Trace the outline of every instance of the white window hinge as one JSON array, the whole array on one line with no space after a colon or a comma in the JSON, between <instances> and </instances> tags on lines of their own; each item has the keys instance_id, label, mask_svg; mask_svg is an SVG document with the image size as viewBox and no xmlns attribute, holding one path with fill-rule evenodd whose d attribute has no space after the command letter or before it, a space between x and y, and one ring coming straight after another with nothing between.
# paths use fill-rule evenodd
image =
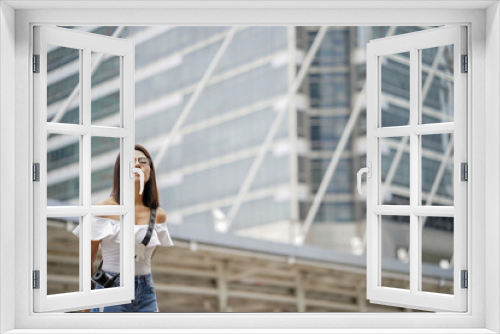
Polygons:
<instances>
[{"instance_id":1,"label":"white window hinge","mask_svg":"<svg viewBox=\"0 0 500 334\"><path fill-rule=\"evenodd\" d=\"M32 180L36 182L39 182L40 180L40 163L34 163L33 166L33 176Z\"/></svg>"},{"instance_id":2,"label":"white window hinge","mask_svg":"<svg viewBox=\"0 0 500 334\"><path fill-rule=\"evenodd\" d=\"M39 73L40 71L40 55L36 54L34 54L33 57L33 73Z\"/></svg>"},{"instance_id":3,"label":"white window hinge","mask_svg":"<svg viewBox=\"0 0 500 334\"><path fill-rule=\"evenodd\" d=\"M466 270L461 270L461 288L463 289L467 289L468 287L468 271Z\"/></svg>"},{"instance_id":4,"label":"white window hinge","mask_svg":"<svg viewBox=\"0 0 500 334\"><path fill-rule=\"evenodd\" d=\"M38 270L34 270L33 273L33 289L40 289L40 271Z\"/></svg>"},{"instance_id":5,"label":"white window hinge","mask_svg":"<svg viewBox=\"0 0 500 334\"><path fill-rule=\"evenodd\" d=\"M468 73L468 56L466 55L461 55L461 73Z\"/></svg>"},{"instance_id":6,"label":"white window hinge","mask_svg":"<svg viewBox=\"0 0 500 334\"><path fill-rule=\"evenodd\" d=\"M468 181L468 164L466 163L461 163L461 181Z\"/></svg>"}]
</instances>

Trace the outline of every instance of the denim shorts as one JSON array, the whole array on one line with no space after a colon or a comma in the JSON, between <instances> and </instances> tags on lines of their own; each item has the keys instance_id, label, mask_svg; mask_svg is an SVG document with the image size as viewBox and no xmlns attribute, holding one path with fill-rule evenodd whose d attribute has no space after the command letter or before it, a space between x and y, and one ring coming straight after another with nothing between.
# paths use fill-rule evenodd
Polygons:
<instances>
[{"instance_id":1,"label":"denim shorts","mask_svg":"<svg viewBox=\"0 0 500 334\"><path fill-rule=\"evenodd\" d=\"M109 306L91 309L90 312L116 312L114 313L123 312L158 312L158 308L155 288L151 274L145 275L135 275L135 298L131 303L119 305ZM114 288L120 286L120 277L119 275L113 284ZM103 289L99 284L95 284L94 290ZM105 271L107 274L113 277L118 274Z\"/></svg>"}]
</instances>

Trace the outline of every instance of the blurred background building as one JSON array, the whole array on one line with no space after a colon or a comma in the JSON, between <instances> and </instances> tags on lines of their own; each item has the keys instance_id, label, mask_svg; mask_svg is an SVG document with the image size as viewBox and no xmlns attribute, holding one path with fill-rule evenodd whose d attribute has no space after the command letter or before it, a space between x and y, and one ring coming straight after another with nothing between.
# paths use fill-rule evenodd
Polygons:
<instances>
[{"instance_id":1,"label":"blurred background building","mask_svg":"<svg viewBox=\"0 0 500 334\"><path fill-rule=\"evenodd\" d=\"M287 102L287 96L320 27L241 27L235 34L181 128L171 138L167 153L156 167L161 205L167 212L167 222L177 245L174 250L159 250L154 267L160 300L163 292L165 304L160 306L161 311L225 311L248 312L289 311L378 311L391 310L368 305L364 288L366 199L357 193L355 175L366 163L366 116L363 89L366 73L366 44L372 39L424 29L429 27L329 27L297 92ZM136 43L136 142L145 146L155 159L171 131L232 27L195 27L70 27L95 33L129 39ZM74 91L79 82L78 51L54 46L48 52L48 121L78 124L80 115L78 93ZM48 205L69 205L79 202L79 140L77 136L52 135L48 139ZM429 217L426 222L422 257L429 291L453 292L453 221L447 218ZM453 121L453 68L449 49L435 49L422 54L422 85L430 78L424 103L423 122ZM453 205L452 154L448 148L452 138L448 136L424 136L422 143L422 201L436 205ZM120 122L119 58L93 53L92 98L92 124L116 127ZM400 53L382 61L382 126L407 125L409 112L409 55ZM397 138L382 141L382 178L385 188L383 204L407 204L409 196L409 163L407 141ZM387 286L403 287L408 285L409 218L401 217L384 217L383 232ZM120 143L115 138L92 138L92 199L93 203L110 196L113 179L113 170ZM284 106L289 109L226 234L217 232L217 221L226 217L277 114ZM73 284L58 267L71 241L68 232L78 221L51 221L53 242L51 266L54 294L63 284ZM328 166L343 134L348 139L331 181L309 228L304 229L304 223ZM348 119L356 106L362 111L354 124L345 134ZM304 238L304 243L297 245L297 236ZM162 287L161 274L168 283ZM258 302L249 304L245 297Z\"/></svg>"}]
</instances>

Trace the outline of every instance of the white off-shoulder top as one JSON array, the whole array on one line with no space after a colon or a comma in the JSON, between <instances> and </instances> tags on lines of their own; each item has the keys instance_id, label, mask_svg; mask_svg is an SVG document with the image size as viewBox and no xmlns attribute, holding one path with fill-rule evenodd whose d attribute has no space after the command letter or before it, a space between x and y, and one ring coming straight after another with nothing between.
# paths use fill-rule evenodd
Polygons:
<instances>
[{"instance_id":1,"label":"white off-shoulder top","mask_svg":"<svg viewBox=\"0 0 500 334\"><path fill-rule=\"evenodd\" d=\"M101 241L101 248L103 259L102 270L118 273L120 272L120 221L97 216L91 216L91 240L96 241ZM152 254L156 246L173 246L173 242L169 234L166 223L156 223L150 241L144 251L144 257L137 257L135 264L135 275L146 275L151 273L151 260ZM141 243L148 229L148 225L134 225L135 235L135 244L137 245ZM79 226L72 232L79 237Z\"/></svg>"}]
</instances>

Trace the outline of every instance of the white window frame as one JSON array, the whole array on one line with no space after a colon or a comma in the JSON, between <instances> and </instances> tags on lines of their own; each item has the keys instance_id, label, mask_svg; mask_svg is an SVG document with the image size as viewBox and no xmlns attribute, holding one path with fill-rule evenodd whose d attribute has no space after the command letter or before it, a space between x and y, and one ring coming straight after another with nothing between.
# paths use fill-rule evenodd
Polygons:
<instances>
[{"instance_id":1,"label":"white window frame","mask_svg":"<svg viewBox=\"0 0 500 334\"><path fill-rule=\"evenodd\" d=\"M492 333L500 331L500 289L499 285L500 261L497 256L489 256L486 263L486 254L499 254L500 188L500 152L499 117L500 101L500 12L497 1L431 2L397 2L398 9L390 9L394 2L371 1L366 9L367 2L348 1L322 2L308 1L280 2L276 1L235 3L223 2L181 2L150 3L91 1L86 2L8 1L0 4L0 69L2 73L0 80L0 180L2 184L0 191L0 253L0 333L38 333L37 329L50 329L49 333L71 333L70 328L93 328L95 333L108 333L110 329L125 328L127 333L143 333L144 329L130 330L140 324L144 327L160 329L162 333L177 333L182 329L191 329L190 333L233 333L239 328L255 333L345 333L347 328L352 333L415 333L411 328L419 328L421 333ZM97 315L83 314L33 314L31 276L32 261L30 254L33 214L27 207L31 207L32 183L30 178L33 132L31 94L30 60L32 40L31 29L34 24L87 25L231 25L235 24L248 25L402 25L414 25L463 24L469 27L469 100L468 130L471 134L467 149L470 153L468 198L470 198L468 214L469 281L467 313L353 314L318 313L312 314L175 314L151 315L129 314L124 316L116 314ZM132 3L135 9L103 10ZM61 10L42 10L48 6L68 6L73 8ZM136 7L164 6L139 12ZM15 161L15 167L4 161ZM461 9L448 8L461 5ZM412 9L400 9L405 6Z\"/></svg>"}]
</instances>

